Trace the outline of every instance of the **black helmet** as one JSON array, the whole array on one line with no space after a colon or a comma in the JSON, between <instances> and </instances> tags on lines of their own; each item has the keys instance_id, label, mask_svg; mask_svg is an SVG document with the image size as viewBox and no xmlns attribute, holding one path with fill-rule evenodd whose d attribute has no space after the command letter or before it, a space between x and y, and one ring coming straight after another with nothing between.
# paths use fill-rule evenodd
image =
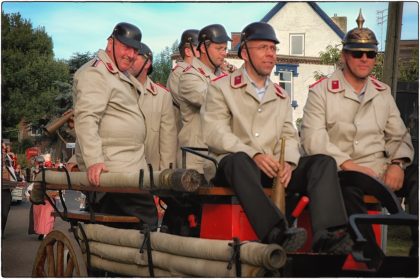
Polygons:
<instances>
[{"instance_id":1,"label":"black helmet","mask_svg":"<svg viewBox=\"0 0 420 279\"><path fill-rule=\"evenodd\" d=\"M181 40L178 47L181 52L181 48L187 43L189 43L195 46L199 45L198 44L198 38L199 30L195 29L188 29L183 32L181 36Z\"/></svg>"},{"instance_id":2,"label":"black helmet","mask_svg":"<svg viewBox=\"0 0 420 279\"><path fill-rule=\"evenodd\" d=\"M153 63L153 54L151 50L146 44L142 43L140 43L140 49L138 50L138 54L143 56L152 63ZM147 74L149 75L151 74L153 70L153 66L151 65L149 69Z\"/></svg>"},{"instance_id":3,"label":"black helmet","mask_svg":"<svg viewBox=\"0 0 420 279\"><path fill-rule=\"evenodd\" d=\"M375 35L373 31L367 28L363 28L364 19L360 9L359 15L356 21L358 27L351 30L346 34L342 42L343 44L343 50L356 51L378 51L378 42Z\"/></svg>"},{"instance_id":4,"label":"black helmet","mask_svg":"<svg viewBox=\"0 0 420 279\"><path fill-rule=\"evenodd\" d=\"M199 44L203 43L207 40L209 40L214 43L226 43L227 41L231 41L231 39L227 34L226 30L225 29L222 25L218 24L213 24L205 27L200 30L198 38Z\"/></svg>"},{"instance_id":5,"label":"black helmet","mask_svg":"<svg viewBox=\"0 0 420 279\"><path fill-rule=\"evenodd\" d=\"M257 40L266 40L274 42L276 44L280 43L279 42L277 38L274 30L272 26L267 23L263 22L255 22L246 26L241 33L240 45L239 46L238 51L238 55L241 59L241 53L242 45L248 41Z\"/></svg>"},{"instance_id":6,"label":"black helmet","mask_svg":"<svg viewBox=\"0 0 420 279\"><path fill-rule=\"evenodd\" d=\"M142 36L141 32L139 28L129 23L121 22L116 25L113 30L111 37L115 38L122 43L130 47L134 48L138 50L140 48L140 44Z\"/></svg>"}]
</instances>

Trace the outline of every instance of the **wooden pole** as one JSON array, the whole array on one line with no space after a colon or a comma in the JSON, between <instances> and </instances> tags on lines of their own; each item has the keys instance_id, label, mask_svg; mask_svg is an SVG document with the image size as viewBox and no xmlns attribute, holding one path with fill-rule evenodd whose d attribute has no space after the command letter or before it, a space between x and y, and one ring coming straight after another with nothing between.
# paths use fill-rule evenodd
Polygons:
<instances>
[{"instance_id":1,"label":"wooden pole","mask_svg":"<svg viewBox=\"0 0 420 279\"><path fill-rule=\"evenodd\" d=\"M388 17L387 32L385 48L384 59L383 78L383 82L387 84L391 87L391 91L395 100L396 97L398 70L399 45L400 41L402 20L403 2L389 2L388 13Z\"/></svg>"},{"instance_id":2,"label":"wooden pole","mask_svg":"<svg viewBox=\"0 0 420 279\"><path fill-rule=\"evenodd\" d=\"M285 188L283 184L280 180L279 175L282 171L284 167L285 145L286 139L281 137L280 141L281 145L280 150L280 156L279 160L280 166L277 178L274 179L273 184L273 188L272 195L271 197L273 202L280 210L284 215L285 213Z\"/></svg>"}]
</instances>

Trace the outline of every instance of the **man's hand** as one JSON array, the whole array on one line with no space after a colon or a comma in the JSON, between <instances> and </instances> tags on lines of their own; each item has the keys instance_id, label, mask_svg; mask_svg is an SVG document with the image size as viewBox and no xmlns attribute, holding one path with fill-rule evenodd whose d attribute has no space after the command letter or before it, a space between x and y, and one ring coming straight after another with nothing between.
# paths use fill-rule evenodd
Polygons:
<instances>
[{"instance_id":1,"label":"man's hand","mask_svg":"<svg viewBox=\"0 0 420 279\"><path fill-rule=\"evenodd\" d=\"M253 159L257 165L268 177L272 178L276 177L279 170L280 166L279 162L269 155L259 153L253 157Z\"/></svg>"},{"instance_id":2,"label":"man's hand","mask_svg":"<svg viewBox=\"0 0 420 279\"><path fill-rule=\"evenodd\" d=\"M343 163L340 166L341 169L347 171L355 171L360 172L373 177L378 178L379 178L378 174L372 169L368 167L361 166L357 164L350 160L348 160Z\"/></svg>"},{"instance_id":3,"label":"man's hand","mask_svg":"<svg viewBox=\"0 0 420 279\"><path fill-rule=\"evenodd\" d=\"M384 184L388 186L392 191L397 191L402 188L404 179L404 171L397 165L389 165L383 177Z\"/></svg>"},{"instance_id":4,"label":"man's hand","mask_svg":"<svg viewBox=\"0 0 420 279\"><path fill-rule=\"evenodd\" d=\"M285 188L287 188L289 182L290 182L292 174L292 168L290 164L286 162L284 162L283 167L280 171L277 176L277 179L280 179L280 181L284 187Z\"/></svg>"},{"instance_id":5,"label":"man's hand","mask_svg":"<svg viewBox=\"0 0 420 279\"><path fill-rule=\"evenodd\" d=\"M94 186L98 187L100 183L100 174L103 172L107 172L109 171L106 167L104 163L98 163L89 167L87 173L89 182Z\"/></svg>"}]
</instances>

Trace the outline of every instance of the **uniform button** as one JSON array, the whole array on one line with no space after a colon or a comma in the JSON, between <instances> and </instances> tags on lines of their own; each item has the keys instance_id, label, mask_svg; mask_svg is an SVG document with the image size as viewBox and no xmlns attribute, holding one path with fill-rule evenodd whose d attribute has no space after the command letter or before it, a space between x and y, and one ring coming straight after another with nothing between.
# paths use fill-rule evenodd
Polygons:
<instances>
[{"instance_id":1,"label":"uniform button","mask_svg":"<svg viewBox=\"0 0 420 279\"><path fill-rule=\"evenodd\" d=\"M255 133L255 137L259 137L260 134L259 133Z\"/></svg>"},{"instance_id":2,"label":"uniform button","mask_svg":"<svg viewBox=\"0 0 420 279\"><path fill-rule=\"evenodd\" d=\"M258 108L258 112L262 112L262 109L260 108Z\"/></svg>"},{"instance_id":3,"label":"uniform button","mask_svg":"<svg viewBox=\"0 0 420 279\"><path fill-rule=\"evenodd\" d=\"M355 144L357 145L359 143L356 139Z\"/></svg>"}]
</instances>

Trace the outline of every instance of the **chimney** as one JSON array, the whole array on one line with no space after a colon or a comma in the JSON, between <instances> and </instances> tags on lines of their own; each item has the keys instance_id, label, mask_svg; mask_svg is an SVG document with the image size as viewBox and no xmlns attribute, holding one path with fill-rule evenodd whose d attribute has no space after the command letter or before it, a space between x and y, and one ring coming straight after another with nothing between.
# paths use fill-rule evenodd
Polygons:
<instances>
[{"instance_id":1,"label":"chimney","mask_svg":"<svg viewBox=\"0 0 420 279\"><path fill-rule=\"evenodd\" d=\"M343 16L337 16L337 14L334 14L333 18L332 16L331 18L336 25L345 33L347 33L347 17Z\"/></svg>"},{"instance_id":2,"label":"chimney","mask_svg":"<svg viewBox=\"0 0 420 279\"><path fill-rule=\"evenodd\" d=\"M238 48L237 49L239 42L240 44L240 40L241 32L231 32L231 38L232 40L231 45L231 49L232 51L236 51Z\"/></svg>"}]
</instances>

